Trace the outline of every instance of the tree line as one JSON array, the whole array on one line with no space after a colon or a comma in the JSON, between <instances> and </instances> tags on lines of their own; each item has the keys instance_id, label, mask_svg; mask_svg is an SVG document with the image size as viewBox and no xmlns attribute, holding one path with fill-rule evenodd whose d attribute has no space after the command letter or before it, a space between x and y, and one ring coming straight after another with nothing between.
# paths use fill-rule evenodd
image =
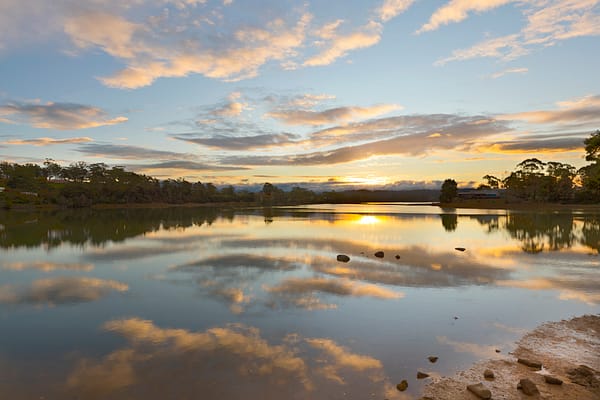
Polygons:
<instances>
[{"instance_id":1,"label":"tree line","mask_svg":"<svg viewBox=\"0 0 600 400\"><path fill-rule=\"evenodd\" d=\"M516 169L503 179L488 174L483 177L486 183L480 185L478 189L504 190L506 197L535 202L590 203L600 202L600 130L596 130L584 142L586 155L585 159L591 163L577 170L573 165L554 161L544 162L536 158L529 158L517 164ZM452 179L446 179L441 187L440 200L443 203L451 202L457 195L458 190L456 181Z\"/></svg>"}]
</instances>

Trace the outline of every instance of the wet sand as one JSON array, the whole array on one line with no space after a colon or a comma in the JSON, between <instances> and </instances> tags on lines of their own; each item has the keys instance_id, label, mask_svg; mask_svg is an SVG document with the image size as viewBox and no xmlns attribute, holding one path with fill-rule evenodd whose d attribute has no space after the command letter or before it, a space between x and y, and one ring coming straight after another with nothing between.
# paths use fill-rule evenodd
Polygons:
<instances>
[{"instance_id":1,"label":"wet sand","mask_svg":"<svg viewBox=\"0 0 600 400\"><path fill-rule=\"evenodd\" d=\"M478 398L467 390L467 385L481 382L491 391L492 399L504 399L593 400L600 400L600 315L587 315L568 320L546 323L527 334L517 343L517 348L501 360L489 360L477 363L467 370L458 372L455 376L439 378L426 387L423 394L424 398L456 400L474 400ZM517 385L522 378L528 378L536 384L540 394L529 396L517 389ZM517 362L518 357L541 362L543 367L540 371ZM545 382L544 375L549 375L562 379L563 385L552 385ZM492 370L495 376L493 380L485 379L483 374L486 369Z\"/></svg>"}]
</instances>

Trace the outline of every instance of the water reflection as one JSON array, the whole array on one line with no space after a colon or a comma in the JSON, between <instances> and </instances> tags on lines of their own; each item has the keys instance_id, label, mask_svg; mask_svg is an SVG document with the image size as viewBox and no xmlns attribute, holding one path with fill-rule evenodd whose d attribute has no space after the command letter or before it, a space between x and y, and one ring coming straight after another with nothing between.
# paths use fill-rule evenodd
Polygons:
<instances>
[{"instance_id":1,"label":"water reflection","mask_svg":"<svg viewBox=\"0 0 600 400\"><path fill-rule=\"evenodd\" d=\"M128 285L117 281L83 277L59 277L37 280L28 286L8 285L0 286L0 303L7 304L16 304L53 305L79 303L94 301L108 295L112 292L124 292L128 290Z\"/></svg>"},{"instance_id":2,"label":"water reflection","mask_svg":"<svg viewBox=\"0 0 600 400\"><path fill-rule=\"evenodd\" d=\"M106 322L103 329L121 336L127 341L127 345L99 359L82 359L68 376L65 390L67 394L89 399L126 399L137 398L154 399L177 398L181 399L218 398L310 399L317 393L323 398L345 398L348 392L355 398L365 398L374 394L391 398L407 398L397 392L385 375L381 361L367 355L358 354L329 338L303 338L297 334L288 334L278 344L262 337L259 329L241 324L232 324L200 331L159 327L151 321L136 318Z\"/></svg>"}]
</instances>

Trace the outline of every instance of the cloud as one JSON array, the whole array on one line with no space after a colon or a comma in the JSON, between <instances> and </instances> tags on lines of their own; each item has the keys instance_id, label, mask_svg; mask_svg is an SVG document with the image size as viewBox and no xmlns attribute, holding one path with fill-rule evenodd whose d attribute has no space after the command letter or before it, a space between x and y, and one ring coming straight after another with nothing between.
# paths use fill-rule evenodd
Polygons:
<instances>
[{"instance_id":1,"label":"cloud","mask_svg":"<svg viewBox=\"0 0 600 400\"><path fill-rule=\"evenodd\" d=\"M500 119L511 120L522 120L530 123L545 124L560 124L577 123L596 124L600 123L600 95L592 95L568 101L558 102L558 110L540 110L502 115L497 117Z\"/></svg>"},{"instance_id":2,"label":"cloud","mask_svg":"<svg viewBox=\"0 0 600 400\"><path fill-rule=\"evenodd\" d=\"M40 138L32 139L14 139L3 142L3 144L14 145L25 145L42 146L46 146L62 144L76 144L81 143L92 142L93 139L86 137L79 137L59 139L44 137Z\"/></svg>"},{"instance_id":3,"label":"cloud","mask_svg":"<svg viewBox=\"0 0 600 400\"><path fill-rule=\"evenodd\" d=\"M30 103L15 103L4 104L0 106L0 114L13 123L28 123L37 128L64 130L74 130L113 125L122 123L129 120L125 117L108 118L106 112L96 107L86 105L71 103L48 103L44 104Z\"/></svg>"},{"instance_id":4,"label":"cloud","mask_svg":"<svg viewBox=\"0 0 600 400\"><path fill-rule=\"evenodd\" d=\"M328 35L327 41L324 45L325 49L304 61L303 66L319 66L330 65L338 59L345 56L351 51L370 47L378 43L381 39L383 26L379 23L374 21L370 21L365 25L352 32L345 34L339 34L333 29Z\"/></svg>"},{"instance_id":5,"label":"cloud","mask_svg":"<svg viewBox=\"0 0 600 400\"><path fill-rule=\"evenodd\" d=\"M281 146L291 144L295 144L300 137L299 135L288 133L282 133L274 134L261 134L250 136L238 136L216 135L209 137L196 137L192 134L178 135L172 136L177 139L209 147L230 150L247 150L257 148L264 148L276 146Z\"/></svg>"},{"instance_id":6,"label":"cloud","mask_svg":"<svg viewBox=\"0 0 600 400\"><path fill-rule=\"evenodd\" d=\"M59 278L43 279L34 281L29 287L20 287L12 285L5 285L0 287L0 303L9 304L22 304L49 305L66 304L88 302L94 301L106 296L115 291L120 292L124 292L128 290L128 285L117 281L83 277L61 277Z\"/></svg>"},{"instance_id":7,"label":"cloud","mask_svg":"<svg viewBox=\"0 0 600 400\"><path fill-rule=\"evenodd\" d=\"M528 72L528 68L509 68L511 69L506 69L495 73L490 76L492 79L496 79L508 74L524 74Z\"/></svg>"},{"instance_id":8,"label":"cloud","mask_svg":"<svg viewBox=\"0 0 600 400\"><path fill-rule=\"evenodd\" d=\"M337 148L333 150L280 156L276 155L242 156L234 156L224 157L221 161L226 164L241 165L318 165L347 163L376 156L401 154L408 155L420 155L431 150L445 150L465 148L487 137L511 130L505 122L495 120L486 116L463 116L448 114L434 114L383 118L331 128L316 132L311 135L311 144L332 144L341 142L362 141L372 140L367 143ZM429 137L438 131L442 136ZM390 139L377 140L386 137Z\"/></svg>"},{"instance_id":9,"label":"cloud","mask_svg":"<svg viewBox=\"0 0 600 400\"><path fill-rule=\"evenodd\" d=\"M150 149L142 147L126 145L100 144L95 143L79 146L76 151L96 157L103 157L115 159L141 160L154 159L179 161L182 160L193 161L198 157L189 153L182 153L167 151Z\"/></svg>"},{"instance_id":10,"label":"cloud","mask_svg":"<svg viewBox=\"0 0 600 400\"><path fill-rule=\"evenodd\" d=\"M533 138L528 140L516 140L496 142L488 145L481 145L476 148L479 152L490 153L488 152L501 153L514 153L518 154L539 153L561 152L570 151L577 151L582 150L584 146L583 144L584 136L577 138L566 138L544 139L537 139Z\"/></svg>"},{"instance_id":11,"label":"cloud","mask_svg":"<svg viewBox=\"0 0 600 400\"><path fill-rule=\"evenodd\" d=\"M160 29L149 24L133 23L121 17L101 12L90 11L70 18L65 25L65 31L79 48L98 48L110 55L123 61L127 65L124 69L110 76L100 78L101 82L110 87L132 89L149 85L160 77L183 77L192 74L201 74L209 78L221 79L231 81L250 78L256 76L260 67L270 61L283 61L295 55L297 50L304 42L306 28L312 17L309 13L301 13L293 23L278 17L256 27L248 26L230 31L224 29L222 35L213 35L214 29L208 25L194 23L197 16L193 13L180 13L177 18L182 18L181 25L184 29L174 28L167 37L161 37ZM229 112L235 112L235 105ZM99 20L102 24L93 23Z\"/></svg>"},{"instance_id":12,"label":"cloud","mask_svg":"<svg viewBox=\"0 0 600 400\"><path fill-rule=\"evenodd\" d=\"M37 261L33 262L20 262L6 263L2 265L2 268L6 270L20 271L29 270L35 270L43 272L52 272L57 270L90 271L94 269L94 265L87 263L84 264L80 263L56 263L44 261Z\"/></svg>"},{"instance_id":13,"label":"cloud","mask_svg":"<svg viewBox=\"0 0 600 400\"><path fill-rule=\"evenodd\" d=\"M388 21L407 10L414 2L414 0L384 0L382 4L376 11L378 18L384 22Z\"/></svg>"},{"instance_id":14,"label":"cloud","mask_svg":"<svg viewBox=\"0 0 600 400\"><path fill-rule=\"evenodd\" d=\"M330 124L338 122L345 122L360 119L372 118L373 117L402 109L402 106L395 104L382 104L369 107L360 107L356 106L346 107L340 107L319 111L293 109L281 110L275 110L268 113L265 116L276 119L288 125L307 125L314 126Z\"/></svg>"},{"instance_id":15,"label":"cloud","mask_svg":"<svg viewBox=\"0 0 600 400\"><path fill-rule=\"evenodd\" d=\"M347 296L362 297L366 296L384 299L397 299L403 297L402 294L370 284L362 284L348 280L341 279L315 278L289 278L285 280L277 285L266 288L268 292L286 296L299 294L319 292L341 296Z\"/></svg>"},{"instance_id":16,"label":"cloud","mask_svg":"<svg viewBox=\"0 0 600 400\"><path fill-rule=\"evenodd\" d=\"M147 164L131 164L127 167L137 171L147 171L168 169L184 171L222 171L245 170L249 168L238 166L224 166L188 161L166 161Z\"/></svg>"},{"instance_id":17,"label":"cloud","mask_svg":"<svg viewBox=\"0 0 600 400\"><path fill-rule=\"evenodd\" d=\"M481 13L501 6L510 3L515 2L515 0L451 0L444 6L436 10L430 18L429 22L423 25L416 33L421 33L438 29L440 26L458 22L465 20L470 12L477 12Z\"/></svg>"},{"instance_id":18,"label":"cloud","mask_svg":"<svg viewBox=\"0 0 600 400\"><path fill-rule=\"evenodd\" d=\"M539 47L546 47L555 45L561 41L579 37L600 35L600 16L597 9L598 0L570 1L551 0L536 2L524 2L520 8L528 23L518 32L495 38L487 39L469 48L453 51L451 56L439 60L434 64L441 65L451 61L465 60L482 57L493 57L508 61L530 53L532 49ZM449 5L455 4L457 5L506 3L502 0L483 2L453 0ZM450 14L439 20L449 22L456 18L463 19L464 14L459 13L455 14ZM433 27L438 27L434 23ZM451 7L448 11L452 11Z\"/></svg>"}]
</instances>

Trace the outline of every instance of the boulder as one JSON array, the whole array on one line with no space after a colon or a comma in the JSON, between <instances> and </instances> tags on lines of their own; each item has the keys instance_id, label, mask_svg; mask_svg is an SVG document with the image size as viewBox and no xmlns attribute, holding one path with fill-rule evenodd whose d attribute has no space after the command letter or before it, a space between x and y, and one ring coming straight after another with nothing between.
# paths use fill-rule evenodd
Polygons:
<instances>
[{"instance_id":1,"label":"boulder","mask_svg":"<svg viewBox=\"0 0 600 400\"><path fill-rule=\"evenodd\" d=\"M476 384L472 384L467 386L467 390L469 391L481 399L491 399L491 391L487 388L482 383L478 383Z\"/></svg>"},{"instance_id":2,"label":"boulder","mask_svg":"<svg viewBox=\"0 0 600 400\"><path fill-rule=\"evenodd\" d=\"M401 256L399 255L395 255L395 257L397 260L401 258Z\"/></svg>"},{"instance_id":3,"label":"boulder","mask_svg":"<svg viewBox=\"0 0 600 400\"><path fill-rule=\"evenodd\" d=\"M382 251L378 251L374 253L374 256L379 258L383 258L384 256L384 252Z\"/></svg>"},{"instance_id":4,"label":"boulder","mask_svg":"<svg viewBox=\"0 0 600 400\"><path fill-rule=\"evenodd\" d=\"M397 383L397 390L401 391L405 391L408 387L408 382L406 380L402 380L398 385Z\"/></svg>"},{"instance_id":5,"label":"boulder","mask_svg":"<svg viewBox=\"0 0 600 400\"><path fill-rule=\"evenodd\" d=\"M424 379L429 377L430 375L426 373L419 371L417 373L417 379Z\"/></svg>"},{"instance_id":6,"label":"boulder","mask_svg":"<svg viewBox=\"0 0 600 400\"><path fill-rule=\"evenodd\" d=\"M492 380L495 378L494 372L489 369L486 369L484 372L484 378Z\"/></svg>"},{"instance_id":7,"label":"boulder","mask_svg":"<svg viewBox=\"0 0 600 400\"><path fill-rule=\"evenodd\" d=\"M544 375L544 379L546 383L553 385L562 385L563 383L564 382L560 379L556 377L549 375Z\"/></svg>"},{"instance_id":8,"label":"boulder","mask_svg":"<svg viewBox=\"0 0 600 400\"><path fill-rule=\"evenodd\" d=\"M428 359L431 363L435 363L438 359L438 357L436 356L429 356Z\"/></svg>"}]
</instances>

